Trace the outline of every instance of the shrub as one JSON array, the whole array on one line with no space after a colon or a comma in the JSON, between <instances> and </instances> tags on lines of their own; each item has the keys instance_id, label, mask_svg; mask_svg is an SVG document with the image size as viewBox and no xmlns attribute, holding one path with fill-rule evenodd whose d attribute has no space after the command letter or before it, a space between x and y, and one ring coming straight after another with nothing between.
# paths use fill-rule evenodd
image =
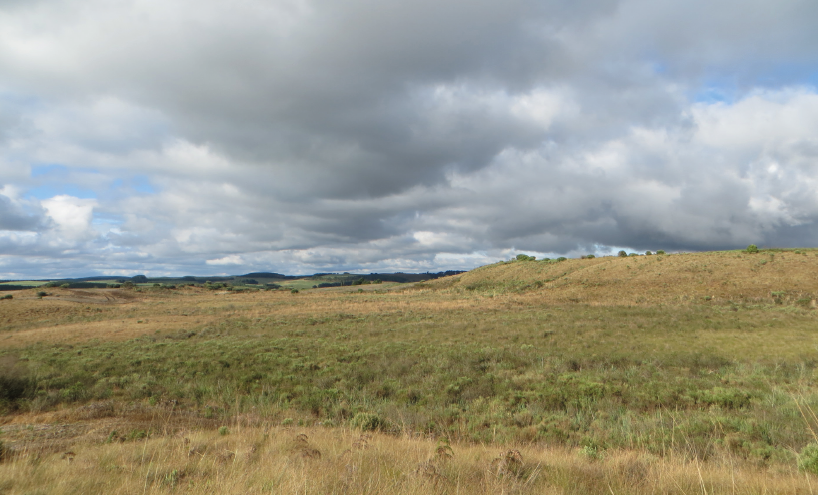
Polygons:
<instances>
[{"instance_id":1,"label":"shrub","mask_svg":"<svg viewBox=\"0 0 818 495\"><path fill-rule=\"evenodd\" d=\"M798 458L798 468L803 471L818 475L818 444L813 442L805 446Z\"/></svg>"},{"instance_id":2,"label":"shrub","mask_svg":"<svg viewBox=\"0 0 818 495\"><path fill-rule=\"evenodd\" d=\"M294 289L291 290L291 293L294 294L298 294L299 292L299 290L294 288Z\"/></svg>"},{"instance_id":3,"label":"shrub","mask_svg":"<svg viewBox=\"0 0 818 495\"><path fill-rule=\"evenodd\" d=\"M752 244L747 247L746 252L751 254L758 253L758 251L759 251L757 246L753 244Z\"/></svg>"},{"instance_id":4,"label":"shrub","mask_svg":"<svg viewBox=\"0 0 818 495\"><path fill-rule=\"evenodd\" d=\"M666 254L664 250L657 250L656 254L659 255L664 255Z\"/></svg>"},{"instance_id":5,"label":"shrub","mask_svg":"<svg viewBox=\"0 0 818 495\"><path fill-rule=\"evenodd\" d=\"M566 261L568 259L565 257L560 257L555 260L558 262Z\"/></svg>"},{"instance_id":6,"label":"shrub","mask_svg":"<svg viewBox=\"0 0 818 495\"><path fill-rule=\"evenodd\" d=\"M650 250L649 250L645 252L646 253L644 254L649 256L653 254Z\"/></svg>"},{"instance_id":7,"label":"shrub","mask_svg":"<svg viewBox=\"0 0 818 495\"><path fill-rule=\"evenodd\" d=\"M218 430L219 434L223 436L227 435L229 432L229 431L228 427L224 426L220 426Z\"/></svg>"},{"instance_id":8,"label":"shrub","mask_svg":"<svg viewBox=\"0 0 818 495\"><path fill-rule=\"evenodd\" d=\"M518 254L515 259L518 261L535 261L537 257L527 255L525 254Z\"/></svg>"},{"instance_id":9,"label":"shrub","mask_svg":"<svg viewBox=\"0 0 818 495\"><path fill-rule=\"evenodd\" d=\"M60 285L61 288L66 288L66 289L70 288L70 284L69 283L65 283Z\"/></svg>"},{"instance_id":10,"label":"shrub","mask_svg":"<svg viewBox=\"0 0 818 495\"><path fill-rule=\"evenodd\" d=\"M43 291L39 291L36 293L37 297L41 298L48 295L47 294L47 293Z\"/></svg>"},{"instance_id":11,"label":"shrub","mask_svg":"<svg viewBox=\"0 0 818 495\"><path fill-rule=\"evenodd\" d=\"M371 431L383 429L387 426L387 422L376 414L372 413L361 412L354 416L351 421L351 425L355 428L365 431Z\"/></svg>"},{"instance_id":12,"label":"shrub","mask_svg":"<svg viewBox=\"0 0 818 495\"><path fill-rule=\"evenodd\" d=\"M627 257L628 255L626 251L622 250L621 249L618 253L618 256L621 257Z\"/></svg>"},{"instance_id":13,"label":"shrub","mask_svg":"<svg viewBox=\"0 0 818 495\"><path fill-rule=\"evenodd\" d=\"M13 297L11 294L6 294L8 295L4 295L1 299L9 300L14 298Z\"/></svg>"}]
</instances>

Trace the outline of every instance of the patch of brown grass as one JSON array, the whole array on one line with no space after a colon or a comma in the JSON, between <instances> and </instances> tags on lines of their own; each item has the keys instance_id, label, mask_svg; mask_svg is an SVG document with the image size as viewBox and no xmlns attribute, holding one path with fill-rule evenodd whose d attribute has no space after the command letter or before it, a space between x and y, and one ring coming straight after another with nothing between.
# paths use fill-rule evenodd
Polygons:
<instances>
[{"instance_id":1,"label":"patch of brown grass","mask_svg":"<svg viewBox=\"0 0 818 495\"><path fill-rule=\"evenodd\" d=\"M355 430L312 428L263 427L245 428L222 435L215 430L181 430L174 433L130 440L101 440L101 435L85 434L51 449L24 447L0 466L0 485L7 494L32 493L47 487L47 493L225 493L356 493L379 494L468 493L568 494L609 493L725 494L742 493L810 493L812 481L794 469L759 470L734 458L704 463L685 459L661 458L631 451L609 451L602 459L590 459L577 450L520 445L497 454L497 448L471 444L452 444L450 456L437 456L435 440L410 436L368 435L365 448L357 448L361 434ZM105 431L111 424L85 425L85 431Z\"/></svg>"}]
</instances>

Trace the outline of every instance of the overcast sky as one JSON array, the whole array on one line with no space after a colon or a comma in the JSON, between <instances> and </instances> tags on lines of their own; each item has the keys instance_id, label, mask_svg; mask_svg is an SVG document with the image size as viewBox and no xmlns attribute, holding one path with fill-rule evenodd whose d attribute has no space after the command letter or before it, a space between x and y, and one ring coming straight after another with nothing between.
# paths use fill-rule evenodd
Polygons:
<instances>
[{"instance_id":1,"label":"overcast sky","mask_svg":"<svg viewBox=\"0 0 818 495\"><path fill-rule=\"evenodd\" d=\"M0 0L0 279L98 275L235 274L261 270L293 274L332 271L384 272L468 269L522 252L543 256L654 250L689 251L761 246L817 246L818 235L818 3L814 0L443 0L231 0Z\"/></svg>"}]
</instances>

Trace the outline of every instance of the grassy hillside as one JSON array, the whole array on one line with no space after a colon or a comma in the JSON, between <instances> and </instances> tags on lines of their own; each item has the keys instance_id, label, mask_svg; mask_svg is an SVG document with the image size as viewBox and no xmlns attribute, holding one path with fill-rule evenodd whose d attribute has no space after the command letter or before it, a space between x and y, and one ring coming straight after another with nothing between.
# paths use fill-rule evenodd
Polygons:
<instances>
[{"instance_id":1,"label":"grassy hillside","mask_svg":"<svg viewBox=\"0 0 818 495\"><path fill-rule=\"evenodd\" d=\"M0 463L0 486L8 493L32 493L56 476L66 480L57 493L95 492L100 483L122 492L220 491L237 493L294 492L297 485L317 493L437 493L478 492L553 493L740 493L805 493L818 479L798 469L799 462L818 474L818 456L809 464L818 424L818 311L814 307L817 252L775 251L752 255L736 252L496 264L455 276L408 286L385 284L289 292L233 292L186 286L80 290L59 288L21 290L0 303L0 397L5 463ZM525 461L517 472L497 470L498 452L519 451ZM370 449L360 452L349 446L364 432L375 435ZM305 456L296 436L306 433L321 458ZM435 454L449 441L454 458ZM275 466L276 476L267 476L261 466Z\"/></svg>"},{"instance_id":2,"label":"grassy hillside","mask_svg":"<svg viewBox=\"0 0 818 495\"><path fill-rule=\"evenodd\" d=\"M716 303L761 304L773 302L811 305L818 294L818 249L764 250L754 254L737 251L627 257L608 257L589 259L570 259L562 262L526 261L503 262L478 268L461 275L427 283L429 287L451 288L490 294L536 292L547 301L615 305L646 304L671 304L708 301Z\"/></svg>"}]
</instances>

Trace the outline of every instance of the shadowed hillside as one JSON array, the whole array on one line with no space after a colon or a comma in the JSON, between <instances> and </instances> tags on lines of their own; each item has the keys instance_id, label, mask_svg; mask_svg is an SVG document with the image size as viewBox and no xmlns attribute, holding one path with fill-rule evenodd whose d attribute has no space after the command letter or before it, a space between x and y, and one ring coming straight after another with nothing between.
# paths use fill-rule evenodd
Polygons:
<instances>
[{"instance_id":1,"label":"shadowed hillside","mask_svg":"<svg viewBox=\"0 0 818 495\"><path fill-rule=\"evenodd\" d=\"M423 286L487 293L532 292L555 303L576 302L607 305L654 304L672 304L707 301L715 303L770 303L814 305L818 290L818 250L766 250L751 254L741 251L583 259L573 259L562 261L513 261L484 266L458 276L427 282Z\"/></svg>"}]
</instances>

